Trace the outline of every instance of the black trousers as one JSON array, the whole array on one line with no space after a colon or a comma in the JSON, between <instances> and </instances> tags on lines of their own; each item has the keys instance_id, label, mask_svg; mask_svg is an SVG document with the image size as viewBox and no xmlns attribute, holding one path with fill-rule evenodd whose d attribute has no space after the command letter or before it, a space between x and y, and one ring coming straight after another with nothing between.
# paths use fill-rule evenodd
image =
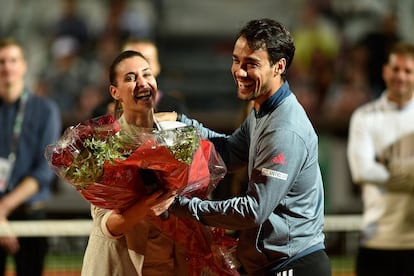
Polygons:
<instances>
[{"instance_id":1,"label":"black trousers","mask_svg":"<svg viewBox=\"0 0 414 276\"><path fill-rule=\"evenodd\" d=\"M356 263L356 274L359 276L414 276L414 267L413 263L414 259L414 250L384 250L370 249L361 247L358 251Z\"/></svg>"},{"instance_id":2,"label":"black trousers","mask_svg":"<svg viewBox=\"0 0 414 276\"><path fill-rule=\"evenodd\" d=\"M23 237L19 238L20 249L13 257L17 276L41 276L44 268L45 259L48 249L48 244L47 237ZM46 218L46 212L43 210L32 210L28 211L19 211L8 218L11 220L40 220ZM9 253L0 247L0 275L5 275L6 264L6 260Z\"/></svg>"},{"instance_id":3,"label":"black trousers","mask_svg":"<svg viewBox=\"0 0 414 276\"><path fill-rule=\"evenodd\" d=\"M319 250L314 252L296 260L291 262L284 267L277 270L271 271L266 273L265 276L330 276L332 275L330 262L325 250Z\"/></svg>"}]
</instances>

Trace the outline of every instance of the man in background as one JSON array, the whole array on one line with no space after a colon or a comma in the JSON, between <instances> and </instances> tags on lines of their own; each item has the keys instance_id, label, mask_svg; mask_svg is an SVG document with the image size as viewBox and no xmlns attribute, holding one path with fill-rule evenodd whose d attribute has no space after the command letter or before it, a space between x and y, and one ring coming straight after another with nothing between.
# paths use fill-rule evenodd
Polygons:
<instances>
[{"instance_id":1,"label":"man in background","mask_svg":"<svg viewBox=\"0 0 414 276\"><path fill-rule=\"evenodd\" d=\"M389 54L386 63L383 67L382 74L386 87L381 97L356 109L351 118L350 125L347 154L353 181L362 186L363 212L363 222L361 240L356 262L356 272L358 276L395 276L414 275L414 267L412 263L414 256L414 126L414 45L402 43L394 45Z\"/></svg>"},{"instance_id":2,"label":"man in background","mask_svg":"<svg viewBox=\"0 0 414 276\"><path fill-rule=\"evenodd\" d=\"M45 147L58 139L61 131L61 119L58 107L52 100L33 95L25 86L24 77L27 71L27 64L23 52L23 47L17 41L7 38L0 41L0 123L1 127L0 136L0 222L5 228L10 220L40 220L46 218L45 202L50 196L51 183L54 179L54 173L49 167L44 155ZM0 273L4 273L7 255L12 254L14 258L17 276L41 276L48 247L46 237L23 237L9 236L0 238Z\"/></svg>"}]
</instances>

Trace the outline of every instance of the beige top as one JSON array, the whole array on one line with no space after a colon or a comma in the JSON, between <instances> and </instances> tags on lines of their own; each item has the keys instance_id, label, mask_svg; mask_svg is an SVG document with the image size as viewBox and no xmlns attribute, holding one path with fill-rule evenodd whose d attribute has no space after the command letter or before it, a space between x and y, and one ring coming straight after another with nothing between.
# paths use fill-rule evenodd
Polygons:
<instances>
[{"instance_id":1,"label":"beige top","mask_svg":"<svg viewBox=\"0 0 414 276\"><path fill-rule=\"evenodd\" d=\"M125 275L138 276L142 275L141 270L144 259L144 255L135 255L133 261L129 254L125 237L120 237L117 239L112 239L107 237L102 230L101 225L102 221L106 221L103 217L108 217L109 213L111 213L91 205L91 212L93 220L93 223L83 260L81 276L94 276L98 275L103 276L121 276Z\"/></svg>"},{"instance_id":2,"label":"beige top","mask_svg":"<svg viewBox=\"0 0 414 276\"><path fill-rule=\"evenodd\" d=\"M177 275L184 276L189 275L185 250L175 244L175 242L164 234L157 228L153 225L145 221L141 222L128 232L121 236L113 236L108 230L107 225L107 221L112 211L100 208L92 205L91 212L93 223L87 247L84 255L81 276L94 276L98 275L107 276L133 276L137 275L152 276L173 276ZM120 120L123 131L133 131L132 126L126 126L122 116Z\"/></svg>"}]
</instances>

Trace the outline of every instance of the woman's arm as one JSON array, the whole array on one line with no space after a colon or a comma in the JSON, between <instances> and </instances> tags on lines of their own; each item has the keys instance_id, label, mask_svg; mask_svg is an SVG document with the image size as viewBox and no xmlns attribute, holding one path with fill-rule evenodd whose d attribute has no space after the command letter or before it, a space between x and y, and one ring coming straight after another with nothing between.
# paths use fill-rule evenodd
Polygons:
<instances>
[{"instance_id":1,"label":"woman's arm","mask_svg":"<svg viewBox=\"0 0 414 276\"><path fill-rule=\"evenodd\" d=\"M161 214L167 210L174 200L175 196L175 192L170 191L170 192L165 193L161 191L158 191L153 194L141 200L126 210L122 212L112 211L107 220L106 225L108 232L114 236L118 236L122 235L131 229L148 215L153 215L157 216Z\"/></svg>"}]
</instances>

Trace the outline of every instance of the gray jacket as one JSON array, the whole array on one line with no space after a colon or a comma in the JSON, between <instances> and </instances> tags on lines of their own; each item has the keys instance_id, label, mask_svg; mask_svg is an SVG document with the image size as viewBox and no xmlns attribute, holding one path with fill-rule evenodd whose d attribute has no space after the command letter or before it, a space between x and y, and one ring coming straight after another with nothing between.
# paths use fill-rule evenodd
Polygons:
<instances>
[{"instance_id":1,"label":"gray jacket","mask_svg":"<svg viewBox=\"0 0 414 276\"><path fill-rule=\"evenodd\" d=\"M249 274L260 275L260 272L276 265L282 266L293 259L323 248L324 238L323 228L324 220L324 190L318 160L318 139L313 127L304 110L290 90L286 81L283 86L269 99L263 104L258 112L253 109L242 124L233 134L228 136L211 131L198 122L183 115L179 115L179 120L187 124L196 126L204 137L211 140L230 171L247 164L249 180L246 194L226 200L201 200L197 198L188 199L181 196L171 209L177 215L198 220L207 225L238 230L240 235L237 255L244 268Z\"/></svg>"}]
</instances>

